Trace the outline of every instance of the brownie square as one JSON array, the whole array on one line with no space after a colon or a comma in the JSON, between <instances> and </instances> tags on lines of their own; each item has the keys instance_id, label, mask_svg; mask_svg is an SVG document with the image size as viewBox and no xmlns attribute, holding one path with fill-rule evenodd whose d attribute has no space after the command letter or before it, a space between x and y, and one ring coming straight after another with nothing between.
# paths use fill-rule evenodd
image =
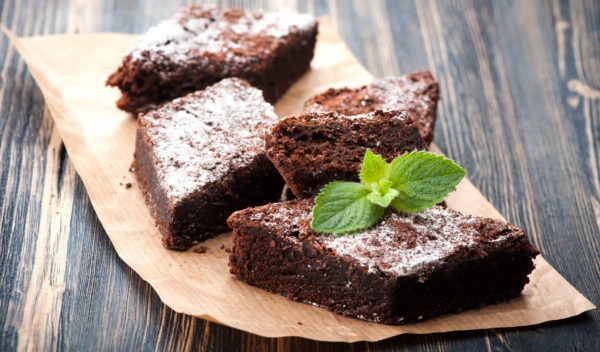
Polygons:
<instances>
[{"instance_id":1,"label":"brownie square","mask_svg":"<svg viewBox=\"0 0 600 352\"><path fill-rule=\"evenodd\" d=\"M374 80L371 84L356 88L330 89L312 97L305 102L305 112L326 112L333 111L346 115L354 115L368 113L378 109L385 110L405 110L414 114L419 132L428 146L432 141L436 118L437 104L439 100L439 87L437 82L430 71L422 71L398 77L387 77Z\"/></svg>"},{"instance_id":2,"label":"brownie square","mask_svg":"<svg viewBox=\"0 0 600 352\"><path fill-rule=\"evenodd\" d=\"M265 154L264 134L277 119L272 106L264 101L262 93L241 79L229 78L205 89L174 100L147 114L141 114L138 120L134 167L140 185L157 226L163 236L164 247L175 249L186 249L198 241L202 241L228 229L226 219L233 211L254 205L264 204L279 199L283 185L283 181Z\"/></svg>"},{"instance_id":3,"label":"brownie square","mask_svg":"<svg viewBox=\"0 0 600 352\"><path fill-rule=\"evenodd\" d=\"M236 212L227 220L233 231L233 246L229 263L231 273L249 284L295 300L320 306L336 313L380 323L399 324L505 301L518 296L529 281L528 276L534 268L533 259L539 252L531 246L523 230L502 221L464 215L439 205L413 214L387 211L382 220L371 228L349 235L331 235L314 232L311 227L313 200L303 199L251 208Z\"/></svg>"},{"instance_id":4,"label":"brownie square","mask_svg":"<svg viewBox=\"0 0 600 352\"><path fill-rule=\"evenodd\" d=\"M324 113L305 113L295 116L289 116L282 119L274 126L266 137L267 155L276 167L295 196L301 198L311 198L328 182L336 180L357 180L361 164L367 148L380 155L389 162L401 153L426 149L426 145L420 136L414 121L414 116L407 112L379 110L371 113L352 116L341 115L334 112Z\"/></svg>"},{"instance_id":5,"label":"brownie square","mask_svg":"<svg viewBox=\"0 0 600 352\"><path fill-rule=\"evenodd\" d=\"M121 66L107 79L107 85L118 87L123 94L117 103L118 108L131 112L145 112L168 100L203 88L227 77L238 77L246 79L252 85L262 90L267 101L274 102L308 69L313 54L317 31L317 23L313 16L296 13L264 13L233 8L225 9L214 6L197 5L183 8L171 18L150 29L124 57Z\"/></svg>"}]
</instances>

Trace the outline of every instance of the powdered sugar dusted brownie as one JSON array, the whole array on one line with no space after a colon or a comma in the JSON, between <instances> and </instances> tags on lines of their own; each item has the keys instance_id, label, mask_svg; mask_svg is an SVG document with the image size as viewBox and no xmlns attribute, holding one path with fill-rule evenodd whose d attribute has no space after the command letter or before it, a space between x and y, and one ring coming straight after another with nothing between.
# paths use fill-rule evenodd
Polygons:
<instances>
[{"instance_id":1,"label":"powdered sugar dusted brownie","mask_svg":"<svg viewBox=\"0 0 600 352\"><path fill-rule=\"evenodd\" d=\"M407 110L415 115L420 134L428 145L432 142L436 118L437 104L439 100L439 87L437 82L430 71L422 71L398 77L389 77L374 80L372 84L356 88L330 89L320 94L314 96L305 102L305 112L323 112L334 111L346 115L353 115L367 113L377 109L388 110Z\"/></svg>"},{"instance_id":2,"label":"powdered sugar dusted brownie","mask_svg":"<svg viewBox=\"0 0 600 352\"><path fill-rule=\"evenodd\" d=\"M199 241L204 240L228 229L226 219L233 211L254 205L264 204L278 199L284 182L264 153L264 134L277 119L271 105L265 102L260 91L241 79L225 79L203 91L195 92L166 104L157 110L141 115L138 120L134 168L148 205L163 236L163 244L169 248L184 249Z\"/></svg>"},{"instance_id":3,"label":"powdered sugar dusted brownie","mask_svg":"<svg viewBox=\"0 0 600 352\"><path fill-rule=\"evenodd\" d=\"M268 157L279 171L296 197L308 198L318 193L321 187L333 180L358 180L358 175L363 158L367 148L380 155L389 162L397 156L405 152L426 149L426 145L420 136L413 117L409 112L391 111L376 111L371 113L352 116L341 115L334 112L324 113L306 113L281 119L266 137Z\"/></svg>"},{"instance_id":4,"label":"powdered sugar dusted brownie","mask_svg":"<svg viewBox=\"0 0 600 352\"><path fill-rule=\"evenodd\" d=\"M523 230L501 221L464 215L452 210L438 206L413 214L388 211L380 222L368 229L352 235L338 236L317 233L310 228L313 200L296 200L288 202L271 204L236 212L227 221L233 229L233 248L230 257L230 271L245 282L295 300L315 304L337 313L377 322L391 324L404 323L508 300L519 295L534 267L533 259L539 252L531 246Z\"/></svg>"},{"instance_id":5,"label":"powdered sugar dusted brownie","mask_svg":"<svg viewBox=\"0 0 600 352\"><path fill-rule=\"evenodd\" d=\"M227 77L241 77L262 90L267 101L273 102L285 92L309 67L313 54L317 30L317 21L311 15L294 13L263 13L232 8L224 9L214 6L197 5L183 8L171 18L150 29L124 57L121 66L107 79L107 85L118 87L123 93L116 106L131 113L146 111L165 101L205 87Z\"/></svg>"}]
</instances>

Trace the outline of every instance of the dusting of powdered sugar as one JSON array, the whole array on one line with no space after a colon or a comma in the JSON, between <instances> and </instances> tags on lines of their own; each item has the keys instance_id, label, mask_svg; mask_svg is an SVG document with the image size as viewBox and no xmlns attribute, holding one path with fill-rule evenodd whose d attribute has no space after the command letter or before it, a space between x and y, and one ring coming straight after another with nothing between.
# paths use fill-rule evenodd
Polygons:
<instances>
[{"instance_id":1,"label":"dusting of powdered sugar","mask_svg":"<svg viewBox=\"0 0 600 352\"><path fill-rule=\"evenodd\" d=\"M252 51L258 50L252 42L258 37L265 37L270 45L296 31L306 31L317 25L314 17L308 14L290 13L267 13L248 11L237 9L224 9L214 6L195 6L182 9L171 18L161 22L156 26L150 29L129 52L133 60L145 60L149 59L154 61L167 60L177 63L184 63L192 57L201 58L207 53L223 55L225 61L243 62L249 59L252 54L265 54ZM248 51L250 55L238 55L234 52L239 48Z\"/></svg>"},{"instance_id":2,"label":"dusting of powdered sugar","mask_svg":"<svg viewBox=\"0 0 600 352\"><path fill-rule=\"evenodd\" d=\"M337 115L340 117L350 120L373 120L375 116L381 116L381 113L375 112L371 112L369 113L360 114L352 115ZM390 110L388 111L390 114L392 119L395 119L404 121L407 117L408 116L405 111L394 110Z\"/></svg>"},{"instance_id":3,"label":"dusting of powdered sugar","mask_svg":"<svg viewBox=\"0 0 600 352\"><path fill-rule=\"evenodd\" d=\"M389 77L377 79L370 84L356 89L352 89L346 92L340 91L332 98L351 95L355 97L360 97L359 106L354 105L350 106L331 106L327 103L331 100L320 101L318 100L305 107L305 111L310 112L328 112L333 110L346 114L353 114L357 112L365 112L371 110L378 109L386 111L395 110L410 110L420 116L419 122L423 127L431 128L434 121L434 116L429 114L435 102L427 92L434 80L428 73L426 77L418 74L411 74L397 77Z\"/></svg>"},{"instance_id":4,"label":"dusting of powdered sugar","mask_svg":"<svg viewBox=\"0 0 600 352\"><path fill-rule=\"evenodd\" d=\"M321 114L319 113L313 114L314 113L309 113L305 115L306 117L321 121L344 119L349 121L353 123L362 121L367 120L373 120L377 116L382 116L381 112L374 112L351 115L347 115L339 114L335 112L329 112ZM398 120L405 121L408 116L405 111L389 111L390 118ZM299 116L295 115L291 115L280 119L280 121L291 120L295 119Z\"/></svg>"},{"instance_id":5,"label":"dusting of powdered sugar","mask_svg":"<svg viewBox=\"0 0 600 352\"><path fill-rule=\"evenodd\" d=\"M456 250L459 246L472 247L479 234L472 226L464 226L477 221L475 217L460 214L439 206L435 206L419 212L410 214L391 213L374 227L351 236L332 236L324 238L322 242L328 247L335 250L339 255L348 256L353 258L373 272L379 270L393 273L399 276L408 275L415 273L426 265L441 261ZM402 228L416 231L416 235L406 236L401 232Z\"/></svg>"},{"instance_id":6,"label":"dusting of powdered sugar","mask_svg":"<svg viewBox=\"0 0 600 352\"><path fill-rule=\"evenodd\" d=\"M244 81L234 78L223 80L199 93L193 93L163 106L159 110L139 117L146 124L148 135L157 164L156 170L159 182L171 199L181 199L198 188L221 179L234 168L240 168L249 165L259 153L264 153L264 133L278 120L272 106L264 101L261 91L250 86Z\"/></svg>"},{"instance_id":7,"label":"dusting of powdered sugar","mask_svg":"<svg viewBox=\"0 0 600 352\"><path fill-rule=\"evenodd\" d=\"M335 251L338 255L350 258L367 268L371 273L384 272L397 276L403 276L419 273L422 269L440 264L459 248L471 248L477 246L481 239L481 235L477 229L480 218L462 214L440 206L435 206L420 212L409 214L395 212L387 213L381 221L371 228L349 235L335 235L317 234L316 240L325 247ZM272 205L268 211L254 213L250 219L257 221L263 221L265 226L275 226L287 234L295 232L300 234L315 233L310 228L312 217L312 206L286 206L286 202L277 207ZM485 241L494 242L502 241L512 234L508 231L491 240ZM287 236L290 241L300 241L292 236Z\"/></svg>"},{"instance_id":8,"label":"dusting of powdered sugar","mask_svg":"<svg viewBox=\"0 0 600 352\"><path fill-rule=\"evenodd\" d=\"M408 109L413 109L421 112L428 111L431 103L431 98L428 94L423 94L431 83L424 79L414 81L407 76L402 76L398 77L391 77L376 79L366 90L366 96L363 100L369 99L369 96L381 98L381 104L379 108L383 110Z\"/></svg>"}]
</instances>

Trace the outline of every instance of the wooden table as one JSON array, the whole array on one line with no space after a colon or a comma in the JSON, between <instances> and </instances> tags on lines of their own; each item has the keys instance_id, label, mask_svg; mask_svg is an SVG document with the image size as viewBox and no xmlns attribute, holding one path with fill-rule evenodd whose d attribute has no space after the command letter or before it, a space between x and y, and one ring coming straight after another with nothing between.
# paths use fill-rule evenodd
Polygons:
<instances>
[{"instance_id":1,"label":"wooden table","mask_svg":"<svg viewBox=\"0 0 600 352\"><path fill-rule=\"evenodd\" d=\"M600 303L600 4L596 1L452 1L353 1L269 2L227 1L225 5L270 10L296 10L329 16L360 61L376 76L401 74L430 68L440 81L442 95L434 141L468 171L470 179L510 221L526 229L533 243L562 275L595 304ZM377 343L331 344L295 338L267 339L174 312L161 303L155 292L118 258L100 224L44 104L40 90L6 36L0 36L0 350L30 349L107 350L250 350L267 348L281 350L337 350L348 349L407 350L598 350L600 346L600 314L595 310L571 319L531 327L425 335L404 335ZM184 1L74 1L0 0L1 23L20 36L105 31L140 33L184 5Z\"/></svg>"}]
</instances>

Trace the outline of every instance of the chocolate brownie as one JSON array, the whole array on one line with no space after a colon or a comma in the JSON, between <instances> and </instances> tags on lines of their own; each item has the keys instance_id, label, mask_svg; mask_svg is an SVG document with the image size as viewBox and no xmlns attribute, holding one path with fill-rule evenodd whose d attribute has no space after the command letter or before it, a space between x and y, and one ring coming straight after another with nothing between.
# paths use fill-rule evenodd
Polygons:
<instances>
[{"instance_id":1,"label":"chocolate brownie","mask_svg":"<svg viewBox=\"0 0 600 352\"><path fill-rule=\"evenodd\" d=\"M224 9L214 6L197 5L183 8L171 18L150 29L124 57L121 66L107 79L107 85L118 87L123 94L116 104L121 109L132 112L145 112L163 102L203 88L227 77L240 77L262 90L266 101L275 102L308 68L313 55L317 31L317 23L312 15L293 13L263 13L232 8Z\"/></svg>"},{"instance_id":2,"label":"chocolate brownie","mask_svg":"<svg viewBox=\"0 0 600 352\"><path fill-rule=\"evenodd\" d=\"M294 195L300 198L308 198L318 193L321 187L333 180L358 180L358 175L363 158L367 148L380 155L389 162L398 155L417 149L426 149L426 145L420 136L411 113L396 111L377 111L372 113L352 116L341 115L334 112L322 113L306 113L281 119L271 130L266 138L267 146L267 155L281 174Z\"/></svg>"},{"instance_id":3,"label":"chocolate brownie","mask_svg":"<svg viewBox=\"0 0 600 352\"><path fill-rule=\"evenodd\" d=\"M263 204L279 199L284 182L265 155L263 135L277 119L272 106L264 101L262 93L241 79L229 78L205 89L174 100L147 114L141 114L138 120L134 167L139 183L157 226L163 236L164 247L175 249L186 249L196 242L204 240L228 229L226 219L233 211L250 206Z\"/></svg>"},{"instance_id":4,"label":"chocolate brownie","mask_svg":"<svg viewBox=\"0 0 600 352\"><path fill-rule=\"evenodd\" d=\"M314 232L311 227L313 200L303 199L246 209L234 213L227 221L233 229L233 246L229 263L231 273L247 283L296 300L323 307L333 312L380 323L399 324L505 301L517 297L529 281L528 275L534 268L533 259L539 252L531 246L523 230L502 221L463 215L455 211L437 206L412 214L388 211L379 223L370 228L351 235L337 236Z\"/></svg>"},{"instance_id":5,"label":"chocolate brownie","mask_svg":"<svg viewBox=\"0 0 600 352\"><path fill-rule=\"evenodd\" d=\"M406 110L411 112L415 115L420 134L428 145L432 142L436 118L437 104L439 100L439 87L437 82L430 71L422 71L398 77L389 77L374 80L372 84L356 88L330 89L320 94L314 96L305 102L305 112L321 112L334 111L346 115L353 115L367 113L377 109L388 110Z\"/></svg>"}]
</instances>

